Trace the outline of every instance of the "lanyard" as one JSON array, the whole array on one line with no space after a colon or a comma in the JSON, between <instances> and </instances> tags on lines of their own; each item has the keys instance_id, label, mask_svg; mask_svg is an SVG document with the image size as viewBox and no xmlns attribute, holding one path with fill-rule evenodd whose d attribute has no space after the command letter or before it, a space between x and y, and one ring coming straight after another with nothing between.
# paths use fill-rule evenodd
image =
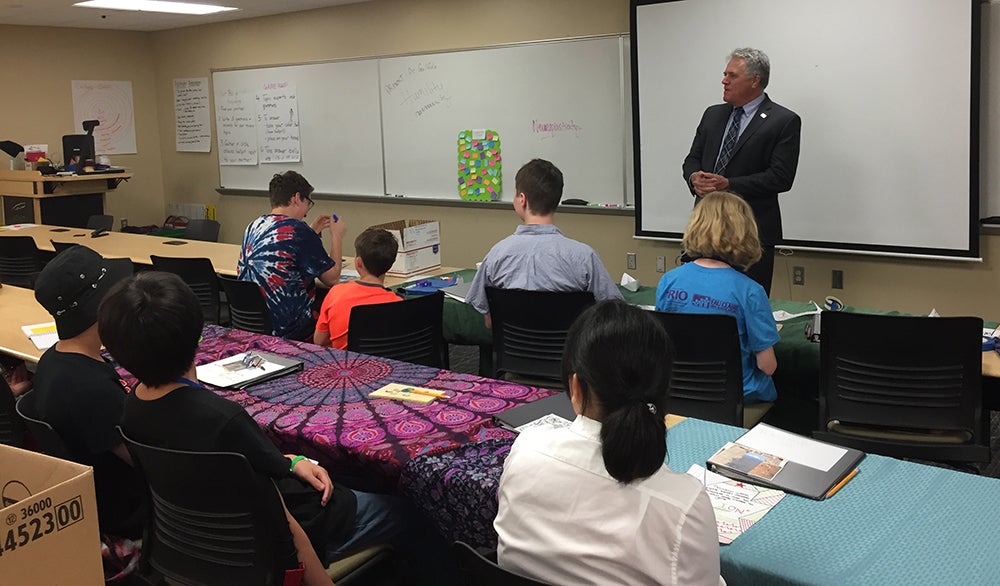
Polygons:
<instances>
[{"instance_id":1,"label":"lanyard","mask_svg":"<svg viewBox=\"0 0 1000 586\"><path fill-rule=\"evenodd\" d=\"M196 381L193 381L184 377L180 377L175 381L189 386L203 389L207 389L205 386Z\"/></svg>"}]
</instances>

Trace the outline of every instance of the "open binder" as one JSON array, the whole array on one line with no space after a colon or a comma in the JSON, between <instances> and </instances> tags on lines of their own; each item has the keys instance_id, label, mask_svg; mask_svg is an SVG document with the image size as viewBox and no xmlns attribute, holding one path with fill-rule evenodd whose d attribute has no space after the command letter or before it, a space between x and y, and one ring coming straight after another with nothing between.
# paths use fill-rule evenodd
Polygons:
<instances>
[{"instance_id":1,"label":"open binder","mask_svg":"<svg viewBox=\"0 0 1000 586\"><path fill-rule=\"evenodd\" d=\"M734 442L728 443L707 460L709 470L731 478L758 485L775 488L817 500L827 498L848 478L865 455L862 451L817 441L764 424L758 424Z\"/></svg>"},{"instance_id":2,"label":"open binder","mask_svg":"<svg viewBox=\"0 0 1000 586\"><path fill-rule=\"evenodd\" d=\"M261 352L248 352L234 355L202 366L198 366L196 370L198 381L220 388L244 389L250 386L303 369L303 361Z\"/></svg>"}]
</instances>

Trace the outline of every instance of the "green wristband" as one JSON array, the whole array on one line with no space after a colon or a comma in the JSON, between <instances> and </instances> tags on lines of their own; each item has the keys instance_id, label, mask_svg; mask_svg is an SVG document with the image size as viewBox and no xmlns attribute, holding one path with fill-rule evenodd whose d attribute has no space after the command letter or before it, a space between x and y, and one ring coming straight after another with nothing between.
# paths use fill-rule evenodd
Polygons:
<instances>
[{"instance_id":1,"label":"green wristband","mask_svg":"<svg viewBox=\"0 0 1000 586\"><path fill-rule=\"evenodd\" d=\"M296 464L300 461L306 459L306 457L301 455L298 455L291 459L291 463L289 469L290 472L293 472Z\"/></svg>"}]
</instances>

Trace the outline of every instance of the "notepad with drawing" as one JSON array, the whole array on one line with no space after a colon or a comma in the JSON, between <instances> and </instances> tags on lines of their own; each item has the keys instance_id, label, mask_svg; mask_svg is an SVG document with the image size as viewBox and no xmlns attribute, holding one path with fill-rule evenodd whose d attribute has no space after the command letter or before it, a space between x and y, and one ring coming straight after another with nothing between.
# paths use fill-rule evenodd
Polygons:
<instances>
[{"instance_id":1,"label":"notepad with drawing","mask_svg":"<svg viewBox=\"0 0 1000 586\"><path fill-rule=\"evenodd\" d=\"M22 331L32 342L38 350L46 350L57 343L59 340L56 326L54 322L47 322L45 323L22 326Z\"/></svg>"},{"instance_id":2,"label":"notepad with drawing","mask_svg":"<svg viewBox=\"0 0 1000 586\"><path fill-rule=\"evenodd\" d=\"M731 478L751 483L775 488L817 500L821 500L830 496L840 488L841 482L850 477L858 464L864 457L864 452L817 441L764 424L758 424L734 442L727 443L707 460L708 469Z\"/></svg>"},{"instance_id":3,"label":"notepad with drawing","mask_svg":"<svg viewBox=\"0 0 1000 586\"><path fill-rule=\"evenodd\" d=\"M395 383L389 383L373 392L369 393L369 397L382 398L407 401L421 403L429 403L437 399L445 399L449 397L446 392L438 390Z\"/></svg>"},{"instance_id":4,"label":"notepad with drawing","mask_svg":"<svg viewBox=\"0 0 1000 586\"><path fill-rule=\"evenodd\" d=\"M234 355L196 368L198 381L222 388L244 389L250 386L303 369L303 361L267 353L251 351Z\"/></svg>"}]
</instances>

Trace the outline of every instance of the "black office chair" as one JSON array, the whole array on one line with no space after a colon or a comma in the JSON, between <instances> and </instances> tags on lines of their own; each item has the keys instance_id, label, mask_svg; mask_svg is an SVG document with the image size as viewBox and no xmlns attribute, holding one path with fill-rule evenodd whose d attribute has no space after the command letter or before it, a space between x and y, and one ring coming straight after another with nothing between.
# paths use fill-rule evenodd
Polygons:
<instances>
[{"instance_id":1,"label":"black office chair","mask_svg":"<svg viewBox=\"0 0 1000 586\"><path fill-rule=\"evenodd\" d=\"M545 583L524 577L499 567L496 563L485 557L469 545L461 541L455 541L453 545L462 579L461 583L467 586L544 586Z\"/></svg>"},{"instance_id":2,"label":"black office chair","mask_svg":"<svg viewBox=\"0 0 1000 586\"><path fill-rule=\"evenodd\" d=\"M165 449L137 442L123 433L126 445L145 476L149 488L151 512L143 540L143 561L165 577L183 584L221 585L238 584L269 586L283 584L284 570L298 567L294 546L279 550L280 536L291 545L288 524L280 523L282 503L272 480L254 472L243 454L218 452L194 452Z\"/></svg>"},{"instance_id":3,"label":"black office chair","mask_svg":"<svg viewBox=\"0 0 1000 586\"><path fill-rule=\"evenodd\" d=\"M154 269L177 274L190 287L197 297L206 322L221 324L222 308L220 297L221 290L218 276L210 259L204 258L191 258L167 257L152 255L150 257Z\"/></svg>"},{"instance_id":4,"label":"black office chair","mask_svg":"<svg viewBox=\"0 0 1000 586\"><path fill-rule=\"evenodd\" d=\"M79 246L81 244L74 242L60 242L50 239L50 241L53 246L56 255L66 250L75 246Z\"/></svg>"},{"instance_id":5,"label":"black office chair","mask_svg":"<svg viewBox=\"0 0 1000 586\"><path fill-rule=\"evenodd\" d=\"M737 321L732 315L675 313L653 311L652 315L663 325L674 344L675 360L671 377L669 398L667 408L669 413L737 426L750 427L757 423L772 403L765 403L759 408L745 409L741 349Z\"/></svg>"},{"instance_id":6,"label":"black office chair","mask_svg":"<svg viewBox=\"0 0 1000 586\"><path fill-rule=\"evenodd\" d=\"M217 242L220 229L220 223L214 220L204 219L191 219L188 223L183 235L183 239L213 242Z\"/></svg>"},{"instance_id":7,"label":"black office chair","mask_svg":"<svg viewBox=\"0 0 1000 586\"><path fill-rule=\"evenodd\" d=\"M439 292L433 294L411 297L399 302L357 306L352 309L349 320L347 350L439 368L448 368L447 346L444 342L442 320L444 294Z\"/></svg>"},{"instance_id":8,"label":"black office chair","mask_svg":"<svg viewBox=\"0 0 1000 586\"><path fill-rule=\"evenodd\" d=\"M487 286L486 291L492 324L492 332L494 352L494 367L498 379L507 373L556 381L561 380L561 358L569 328L578 316L595 301L591 292L544 292L501 289Z\"/></svg>"},{"instance_id":9,"label":"black office chair","mask_svg":"<svg viewBox=\"0 0 1000 586\"><path fill-rule=\"evenodd\" d=\"M170 580L185 584L210 585L282 585L285 569L299 567L295 549L281 550L277 537L284 537L291 547L288 525L283 522L282 501L272 480L254 472L243 454L223 452L192 452L155 447L131 439L119 428L130 452L145 476L152 506L143 541L143 563ZM381 576L392 557L392 547L379 544L363 549L329 565L326 572L341 586L369 584L368 578Z\"/></svg>"},{"instance_id":10,"label":"black office chair","mask_svg":"<svg viewBox=\"0 0 1000 586\"><path fill-rule=\"evenodd\" d=\"M33 289L36 278L43 267L42 258L33 238L29 236L1 236L0 241L0 282L11 285Z\"/></svg>"},{"instance_id":11,"label":"black office chair","mask_svg":"<svg viewBox=\"0 0 1000 586\"><path fill-rule=\"evenodd\" d=\"M86 229L91 230L102 230L109 231L113 230L114 224L114 216L103 214L95 214L89 216L86 225Z\"/></svg>"},{"instance_id":12,"label":"black office chair","mask_svg":"<svg viewBox=\"0 0 1000 586\"><path fill-rule=\"evenodd\" d=\"M17 414L15 398L5 378L0 375L0 444L11 445L9 446L20 447L23 445L24 433L24 425L21 419Z\"/></svg>"},{"instance_id":13,"label":"black office chair","mask_svg":"<svg viewBox=\"0 0 1000 586\"><path fill-rule=\"evenodd\" d=\"M234 277L219 275L219 280L226 295L229 307L230 326L234 328L264 334L271 335L273 331L271 317L264 296L257 284L249 281L242 281Z\"/></svg>"},{"instance_id":14,"label":"black office chair","mask_svg":"<svg viewBox=\"0 0 1000 586\"><path fill-rule=\"evenodd\" d=\"M988 462L990 457L989 419L982 406L981 319L970 317L938 318L878 315L824 311L821 316L820 367L820 429L812 434L818 439L886 456L948 462Z\"/></svg>"},{"instance_id":15,"label":"black office chair","mask_svg":"<svg viewBox=\"0 0 1000 586\"><path fill-rule=\"evenodd\" d=\"M35 402L37 396L35 391L31 391L21 396L17 403L17 412L23 420L26 427L37 442L43 453L58 458L72 460L72 456L70 451L59 434L55 431L51 425L40 418Z\"/></svg>"}]
</instances>

